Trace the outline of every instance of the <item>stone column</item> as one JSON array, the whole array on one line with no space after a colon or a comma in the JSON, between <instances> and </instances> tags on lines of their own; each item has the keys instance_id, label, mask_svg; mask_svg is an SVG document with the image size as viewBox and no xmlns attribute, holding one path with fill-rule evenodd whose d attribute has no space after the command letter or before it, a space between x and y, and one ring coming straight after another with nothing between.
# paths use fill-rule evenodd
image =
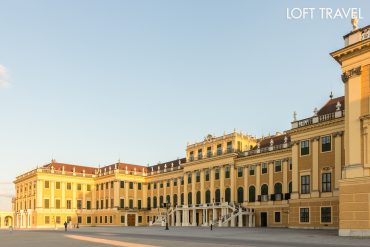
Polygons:
<instances>
[{"instance_id":1,"label":"stone column","mask_svg":"<svg viewBox=\"0 0 370 247\"><path fill-rule=\"evenodd\" d=\"M184 198L184 205L188 205L188 189L187 191L188 187L188 173L184 173L184 184L183 188ZM184 213L183 211L183 219L184 217L185 211ZM180 199L181 201L181 198Z\"/></svg>"},{"instance_id":2,"label":"stone column","mask_svg":"<svg viewBox=\"0 0 370 247\"><path fill-rule=\"evenodd\" d=\"M245 171L243 171L244 179L244 188L243 193L244 191L243 198L244 196L244 201L249 201L249 197L248 199L249 193L248 178L249 174L248 173L248 168L246 165L243 170Z\"/></svg>"},{"instance_id":3,"label":"stone column","mask_svg":"<svg viewBox=\"0 0 370 247\"><path fill-rule=\"evenodd\" d=\"M220 169L220 193L221 199L220 197L221 202L224 202L225 200L225 190L224 186L225 176L225 170L224 166L221 166Z\"/></svg>"},{"instance_id":4,"label":"stone column","mask_svg":"<svg viewBox=\"0 0 370 247\"><path fill-rule=\"evenodd\" d=\"M73 182L72 185L72 209L77 209L77 190L76 186L77 186L75 182Z\"/></svg>"},{"instance_id":5,"label":"stone column","mask_svg":"<svg viewBox=\"0 0 370 247\"><path fill-rule=\"evenodd\" d=\"M154 205L154 183L152 183L150 193L151 198L151 202L149 203L151 203L150 207L152 208Z\"/></svg>"},{"instance_id":6,"label":"stone column","mask_svg":"<svg viewBox=\"0 0 370 247\"><path fill-rule=\"evenodd\" d=\"M50 181L50 208L54 209L55 207L55 183L54 181Z\"/></svg>"},{"instance_id":7,"label":"stone column","mask_svg":"<svg viewBox=\"0 0 370 247\"><path fill-rule=\"evenodd\" d=\"M133 203L133 207L136 208L138 207L138 196L137 198L138 183L136 182L134 182L133 187L134 185L133 189L134 187L134 194Z\"/></svg>"},{"instance_id":8,"label":"stone column","mask_svg":"<svg viewBox=\"0 0 370 247\"><path fill-rule=\"evenodd\" d=\"M91 191L92 197L91 208L93 209L97 209L96 206L96 200L97 196L96 195L97 191L96 190L96 186L95 184L91 184ZM92 216L92 221L95 222L93 219L93 218Z\"/></svg>"},{"instance_id":9,"label":"stone column","mask_svg":"<svg viewBox=\"0 0 370 247\"><path fill-rule=\"evenodd\" d=\"M319 176L318 164L319 146L319 137L314 137L316 138L311 139L312 147L312 188L311 197L319 197Z\"/></svg>"},{"instance_id":10,"label":"stone column","mask_svg":"<svg viewBox=\"0 0 370 247\"><path fill-rule=\"evenodd\" d=\"M230 199L233 204L236 200L234 199L236 198L235 193L236 189L235 188L235 179L236 181L235 172L235 168L234 164L230 164L230 176L231 182L230 180L231 197Z\"/></svg>"},{"instance_id":11,"label":"stone column","mask_svg":"<svg viewBox=\"0 0 370 247\"><path fill-rule=\"evenodd\" d=\"M180 219L181 215L180 217L180 212L178 209L176 212L176 226L181 226L181 221Z\"/></svg>"},{"instance_id":12,"label":"stone column","mask_svg":"<svg viewBox=\"0 0 370 247\"><path fill-rule=\"evenodd\" d=\"M282 162L283 181L282 188L282 192L283 194L288 193L288 159L284 159Z\"/></svg>"},{"instance_id":13,"label":"stone column","mask_svg":"<svg viewBox=\"0 0 370 247\"><path fill-rule=\"evenodd\" d=\"M173 188L174 186L173 179L171 179L170 182L170 204L173 208L175 205L173 204L174 194Z\"/></svg>"},{"instance_id":14,"label":"stone column","mask_svg":"<svg viewBox=\"0 0 370 247\"><path fill-rule=\"evenodd\" d=\"M87 185L85 184L80 185L82 186L82 192L83 196L82 201L82 208L85 209L86 209L87 205L86 207L86 187Z\"/></svg>"},{"instance_id":15,"label":"stone column","mask_svg":"<svg viewBox=\"0 0 370 247\"><path fill-rule=\"evenodd\" d=\"M181 205L181 178L177 178L177 204L180 205Z\"/></svg>"},{"instance_id":16,"label":"stone column","mask_svg":"<svg viewBox=\"0 0 370 247\"><path fill-rule=\"evenodd\" d=\"M116 180L114 182L114 207L117 208L121 205L119 205L120 203L120 198L119 193L120 185L120 181Z\"/></svg>"},{"instance_id":17,"label":"stone column","mask_svg":"<svg viewBox=\"0 0 370 247\"><path fill-rule=\"evenodd\" d=\"M142 183L142 206L143 208L147 208L148 207L147 200L147 196L148 198L147 194L148 194L147 184Z\"/></svg>"},{"instance_id":18,"label":"stone column","mask_svg":"<svg viewBox=\"0 0 370 247\"><path fill-rule=\"evenodd\" d=\"M256 167L256 175L255 173L256 179L256 196L257 198L260 194L261 196L261 185L260 181L261 175L261 164L257 164Z\"/></svg>"},{"instance_id":19,"label":"stone column","mask_svg":"<svg viewBox=\"0 0 370 247\"><path fill-rule=\"evenodd\" d=\"M191 183L192 191L192 204L195 205L196 203L196 191L195 187L196 183L196 173L194 170L192 173L192 185Z\"/></svg>"},{"instance_id":20,"label":"stone column","mask_svg":"<svg viewBox=\"0 0 370 247\"><path fill-rule=\"evenodd\" d=\"M66 184L65 182L61 182L61 207L62 209L66 209L66 201L65 194L66 188Z\"/></svg>"},{"instance_id":21,"label":"stone column","mask_svg":"<svg viewBox=\"0 0 370 247\"><path fill-rule=\"evenodd\" d=\"M269 173L268 177L269 175L269 181L268 190L269 196L272 194L274 194L274 183L273 179L274 173L274 162L272 161L271 160L268 164Z\"/></svg>"},{"instance_id":22,"label":"stone column","mask_svg":"<svg viewBox=\"0 0 370 247\"><path fill-rule=\"evenodd\" d=\"M206 203L205 200L205 187L204 189L205 181L205 170L203 169L201 169L200 174L200 186L201 200L201 204L205 204Z\"/></svg>"},{"instance_id":23,"label":"stone column","mask_svg":"<svg viewBox=\"0 0 370 247\"><path fill-rule=\"evenodd\" d=\"M298 165L299 149L299 141L297 141L292 143L292 190L291 199L298 199L299 197L299 188L298 169L299 163Z\"/></svg>"},{"instance_id":24,"label":"stone column","mask_svg":"<svg viewBox=\"0 0 370 247\"><path fill-rule=\"evenodd\" d=\"M339 187L339 180L341 179L342 171L341 163L342 157L342 133L340 132L334 135L335 154L335 178L334 189L335 187L334 193L338 193Z\"/></svg>"},{"instance_id":25,"label":"stone column","mask_svg":"<svg viewBox=\"0 0 370 247\"><path fill-rule=\"evenodd\" d=\"M193 209L192 224L194 226L196 226L197 222L196 221L196 211L197 210Z\"/></svg>"},{"instance_id":26,"label":"stone column","mask_svg":"<svg viewBox=\"0 0 370 247\"><path fill-rule=\"evenodd\" d=\"M42 208L43 206L43 181L39 180L37 180L37 187L36 185L37 193L37 197L36 195L37 199L36 208Z\"/></svg>"},{"instance_id":27,"label":"stone column","mask_svg":"<svg viewBox=\"0 0 370 247\"><path fill-rule=\"evenodd\" d=\"M210 174L210 201L212 204L214 199L215 193L214 185L215 175L215 170L214 168L210 168L210 172L209 170Z\"/></svg>"}]
</instances>

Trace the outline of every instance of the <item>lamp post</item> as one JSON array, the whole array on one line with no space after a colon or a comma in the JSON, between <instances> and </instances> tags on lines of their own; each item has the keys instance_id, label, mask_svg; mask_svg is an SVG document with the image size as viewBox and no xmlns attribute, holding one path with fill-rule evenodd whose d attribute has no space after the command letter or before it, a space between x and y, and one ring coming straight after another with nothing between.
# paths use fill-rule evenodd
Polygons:
<instances>
[{"instance_id":1,"label":"lamp post","mask_svg":"<svg viewBox=\"0 0 370 247\"><path fill-rule=\"evenodd\" d=\"M165 230L169 230L168 223L168 210L170 206L170 203L168 202L166 203L164 203L164 207L166 208L166 225Z\"/></svg>"}]
</instances>

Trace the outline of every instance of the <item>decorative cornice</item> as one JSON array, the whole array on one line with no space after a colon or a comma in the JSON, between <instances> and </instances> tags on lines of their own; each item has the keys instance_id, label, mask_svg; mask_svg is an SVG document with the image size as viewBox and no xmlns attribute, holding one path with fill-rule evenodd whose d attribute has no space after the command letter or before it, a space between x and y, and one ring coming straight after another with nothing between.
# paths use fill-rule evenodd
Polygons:
<instances>
[{"instance_id":1,"label":"decorative cornice","mask_svg":"<svg viewBox=\"0 0 370 247\"><path fill-rule=\"evenodd\" d=\"M344 72L341 76L343 83L347 83L350 78L355 77L361 75L361 66L359 66L357 67Z\"/></svg>"},{"instance_id":2,"label":"decorative cornice","mask_svg":"<svg viewBox=\"0 0 370 247\"><path fill-rule=\"evenodd\" d=\"M344 132L345 131L341 131L337 132L334 132L332 135L335 137L339 137L343 136Z\"/></svg>"}]
</instances>

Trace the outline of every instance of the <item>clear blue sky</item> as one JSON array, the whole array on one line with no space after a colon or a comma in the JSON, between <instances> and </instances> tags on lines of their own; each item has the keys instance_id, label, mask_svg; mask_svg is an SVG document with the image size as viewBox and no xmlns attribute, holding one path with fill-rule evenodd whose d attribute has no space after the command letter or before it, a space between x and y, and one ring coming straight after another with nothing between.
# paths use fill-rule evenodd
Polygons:
<instances>
[{"instance_id":1,"label":"clear blue sky","mask_svg":"<svg viewBox=\"0 0 370 247\"><path fill-rule=\"evenodd\" d=\"M369 24L370 6L369 1L270 1L265 6L266 1L190 1L154 0L142 1L13 1L1 1L0 42L0 84L10 84L0 88L1 127L0 132L0 209L9 208L9 196L16 175L48 162L54 157L57 161L94 166L110 164L119 160L143 165L166 161L184 156L187 142L201 140L209 133L219 135L237 128L256 136L289 129L293 111L297 111L299 118L310 116L314 108L326 102L331 91L337 96L344 95L339 66L328 54L343 46L342 36L351 30L350 20L286 20L286 8L301 7L361 7L365 19L360 21L360 26Z\"/></svg>"}]
</instances>

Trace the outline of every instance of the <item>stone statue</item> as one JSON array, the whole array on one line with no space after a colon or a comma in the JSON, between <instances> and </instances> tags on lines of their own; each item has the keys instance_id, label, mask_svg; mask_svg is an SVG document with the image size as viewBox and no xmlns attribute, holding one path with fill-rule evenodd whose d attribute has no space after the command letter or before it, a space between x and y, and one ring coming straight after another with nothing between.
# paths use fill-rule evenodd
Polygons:
<instances>
[{"instance_id":1,"label":"stone statue","mask_svg":"<svg viewBox=\"0 0 370 247\"><path fill-rule=\"evenodd\" d=\"M354 31L358 29L358 21L359 23L358 17L354 15L351 20L351 22L353 29L352 31Z\"/></svg>"}]
</instances>

